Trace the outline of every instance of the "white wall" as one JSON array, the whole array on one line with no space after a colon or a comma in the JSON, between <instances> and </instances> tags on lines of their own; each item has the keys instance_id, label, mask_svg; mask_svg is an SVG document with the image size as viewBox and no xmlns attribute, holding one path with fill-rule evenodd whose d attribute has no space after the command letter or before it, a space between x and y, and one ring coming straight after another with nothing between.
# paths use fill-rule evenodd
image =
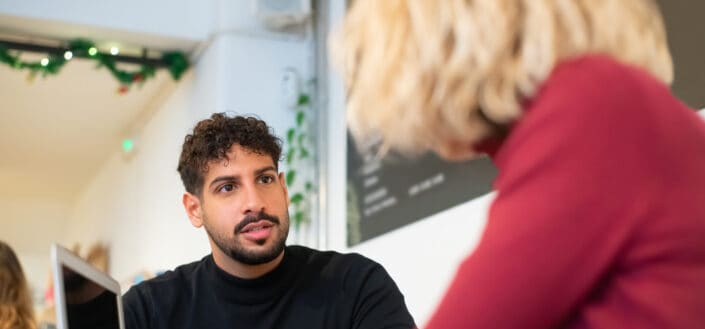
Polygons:
<instances>
[{"instance_id":1,"label":"white wall","mask_svg":"<svg viewBox=\"0 0 705 329\"><path fill-rule=\"evenodd\" d=\"M64 243L68 245L78 241L85 245L98 241L108 243L110 248L110 270L115 278L123 280L140 270L170 269L175 264L194 259L205 253L208 247L205 237L191 227L179 204L182 188L175 169L179 149L185 132L190 124L190 116L195 116L195 109L191 107L191 100L200 97L207 99L207 95L200 95L196 85L199 66L183 78L175 91L144 127L137 139L135 154L129 160L119 152L112 155L80 196L69 219L68 231Z\"/></svg>"},{"instance_id":2,"label":"white wall","mask_svg":"<svg viewBox=\"0 0 705 329\"><path fill-rule=\"evenodd\" d=\"M488 207L494 195L486 195L399 229L350 248L346 248L346 149L340 146L345 145L346 137L345 132L344 95L340 77L334 72L329 72L328 79L329 106L327 114L328 129L326 158L323 164L328 173L325 187L326 211L322 218L327 218L329 248L334 249L361 253L381 263L395 280L406 299L407 305L420 328L428 321L454 274L458 265L472 250L477 243L484 229ZM330 19L332 26L340 21L345 9L341 2L332 2L330 10Z\"/></svg>"}]
</instances>

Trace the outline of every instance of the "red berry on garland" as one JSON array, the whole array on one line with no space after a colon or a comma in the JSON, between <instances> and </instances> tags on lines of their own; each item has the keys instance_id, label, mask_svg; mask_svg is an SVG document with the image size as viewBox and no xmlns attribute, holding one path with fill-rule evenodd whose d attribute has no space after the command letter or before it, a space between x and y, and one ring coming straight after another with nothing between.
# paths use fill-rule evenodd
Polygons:
<instances>
[{"instance_id":1,"label":"red berry on garland","mask_svg":"<svg viewBox=\"0 0 705 329\"><path fill-rule=\"evenodd\" d=\"M144 80L144 76L143 75L138 73L134 75L132 80L134 81L132 82L139 82Z\"/></svg>"},{"instance_id":2,"label":"red berry on garland","mask_svg":"<svg viewBox=\"0 0 705 329\"><path fill-rule=\"evenodd\" d=\"M118 89L118 93L122 95L127 93L128 89L129 88L125 85L121 85Z\"/></svg>"}]
</instances>

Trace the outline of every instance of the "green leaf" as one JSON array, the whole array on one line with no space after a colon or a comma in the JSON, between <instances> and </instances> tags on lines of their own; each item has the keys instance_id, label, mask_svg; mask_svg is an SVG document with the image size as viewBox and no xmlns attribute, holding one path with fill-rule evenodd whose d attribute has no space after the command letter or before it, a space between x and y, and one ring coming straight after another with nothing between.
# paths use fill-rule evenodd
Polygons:
<instances>
[{"instance_id":1,"label":"green leaf","mask_svg":"<svg viewBox=\"0 0 705 329\"><path fill-rule=\"evenodd\" d=\"M75 55L80 55L84 56L88 54L89 47L90 48L95 46L95 45L92 41L85 39L78 38L80 39L75 39L70 41L69 44L69 49L70 49L77 54Z\"/></svg>"},{"instance_id":2,"label":"green leaf","mask_svg":"<svg viewBox=\"0 0 705 329\"><path fill-rule=\"evenodd\" d=\"M309 156L309 152L305 149L301 149L300 153L300 157L298 158L303 159L304 159L308 157Z\"/></svg>"},{"instance_id":3,"label":"green leaf","mask_svg":"<svg viewBox=\"0 0 705 329\"><path fill-rule=\"evenodd\" d=\"M297 104L299 106L306 105L310 103L310 99L309 95L305 94L300 94L298 99Z\"/></svg>"},{"instance_id":4,"label":"green leaf","mask_svg":"<svg viewBox=\"0 0 705 329\"><path fill-rule=\"evenodd\" d=\"M307 181L305 184L305 190L307 191L311 191L313 186L312 186L311 182Z\"/></svg>"},{"instance_id":5,"label":"green leaf","mask_svg":"<svg viewBox=\"0 0 705 329\"><path fill-rule=\"evenodd\" d=\"M293 148L292 148L287 152L286 159L286 163L290 165L293 162L295 153L295 149Z\"/></svg>"},{"instance_id":6,"label":"green leaf","mask_svg":"<svg viewBox=\"0 0 705 329\"><path fill-rule=\"evenodd\" d=\"M294 215L294 221L296 226L300 225L304 220L304 216L303 212L300 211L296 211Z\"/></svg>"},{"instance_id":7,"label":"green leaf","mask_svg":"<svg viewBox=\"0 0 705 329\"><path fill-rule=\"evenodd\" d=\"M296 205L303 201L304 197L302 193L298 192L292 196L290 202Z\"/></svg>"},{"instance_id":8,"label":"green leaf","mask_svg":"<svg viewBox=\"0 0 705 329\"><path fill-rule=\"evenodd\" d=\"M296 124L297 126L301 126L302 125L305 118L305 113L302 111L297 111L296 120Z\"/></svg>"},{"instance_id":9,"label":"green leaf","mask_svg":"<svg viewBox=\"0 0 705 329\"><path fill-rule=\"evenodd\" d=\"M169 72L171 73L173 80L179 80L183 73L187 70L189 66L189 62L187 57L183 53L179 52L167 52L162 55L162 59L168 66Z\"/></svg>"},{"instance_id":10,"label":"green leaf","mask_svg":"<svg viewBox=\"0 0 705 329\"><path fill-rule=\"evenodd\" d=\"M291 186L293 183L296 176L296 172L295 170L291 170L287 173L286 178L286 184L289 186Z\"/></svg>"},{"instance_id":11,"label":"green leaf","mask_svg":"<svg viewBox=\"0 0 705 329\"><path fill-rule=\"evenodd\" d=\"M290 145L292 143L296 132L294 128L289 128L287 131L286 136L287 141Z\"/></svg>"},{"instance_id":12,"label":"green leaf","mask_svg":"<svg viewBox=\"0 0 705 329\"><path fill-rule=\"evenodd\" d=\"M299 146L299 147L304 148L303 143L306 137L306 135L305 133L301 133L297 138L297 142Z\"/></svg>"}]
</instances>

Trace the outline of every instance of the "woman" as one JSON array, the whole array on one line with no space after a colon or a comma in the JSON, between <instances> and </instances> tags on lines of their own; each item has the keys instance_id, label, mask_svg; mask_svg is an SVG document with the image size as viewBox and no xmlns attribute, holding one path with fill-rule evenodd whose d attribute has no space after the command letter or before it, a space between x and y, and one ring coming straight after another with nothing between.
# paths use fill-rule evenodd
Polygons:
<instances>
[{"instance_id":1,"label":"woman","mask_svg":"<svg viewBox=\"0 0 705 329\"><path fill-rule=\"evenodd\" d=\"M487 227L477 248L460 266L455 278L428 326L434 329L477 328L705 328L705 123L668 92L673 73L662 20L655 2L647 0L356 0L350 9L334 51L343 64L348 89L348 120L356 138L382 137L384 148L416 153L432 149L446 159L468 159L483 153L489 154L500 171L494 185L497 195L490 209Z\"/></svg>"},{"instance_id":2,"label":"woman","mask_svg":"<svg viewBox=\"0 0 705 329\"><path fill-rule=\"evenodd\" d=\"M25 277L18 259L12 249L5 243L0 240L0 329L35 329L36 326L34 318L31 298Z\"/></svg>"}]
</instances>

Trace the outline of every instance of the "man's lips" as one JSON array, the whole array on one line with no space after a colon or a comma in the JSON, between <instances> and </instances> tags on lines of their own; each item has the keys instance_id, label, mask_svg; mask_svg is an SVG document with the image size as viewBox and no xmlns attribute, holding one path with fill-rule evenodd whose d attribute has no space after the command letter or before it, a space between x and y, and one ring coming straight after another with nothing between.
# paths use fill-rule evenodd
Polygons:
<instances>
[{"instance_id":1,"label":"man's lips","mask_svg":"<svg viewBox=\"0 0 705 329\"><path fill-rule=\"evenodd\" d=\"M273 227L275 224L267 220L259 220L259 221L252 223L247 224L240 232L245 239L255 242L259 244L268 239L272 233Z\"/></svg>"},{"instance_id":2,"label":"man's lips","mask_svg":"<svg viewBox=\"0 0 705 329\"><path fill-rule=\"evenodd\" d=\"M240 229L240 233L248 233L270 228L275 225L273 223L267 220L260 220L258 221L253 223L247 224L241 231Z\"/></svg>"}]
</instances>

